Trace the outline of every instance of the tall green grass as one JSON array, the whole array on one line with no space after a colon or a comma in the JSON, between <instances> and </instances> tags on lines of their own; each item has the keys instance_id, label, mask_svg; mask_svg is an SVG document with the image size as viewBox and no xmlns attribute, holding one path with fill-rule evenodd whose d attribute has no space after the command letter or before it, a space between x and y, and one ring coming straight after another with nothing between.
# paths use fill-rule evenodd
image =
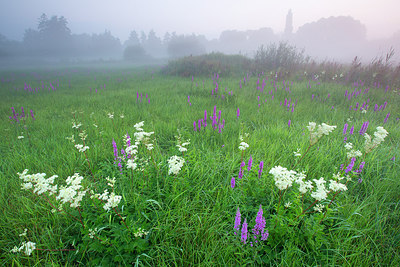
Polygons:
<instances>
[{"instance_id":1,"label":"tall green grass","mask_svg":"<svg viewBox=\"0 0 400 267\"><path fill-rule=\"evenodd\" d=\"M398 93L371 88L369 92L350 101L345 99L344 92L355 88L333 83L318 83L314 81L295 81L290 87L290 93L282 88L282 81L275 81L279 88L275 91L269 78L263 93L257 90L257 80L266 78L250 75L242 89L238 85L243 76L221 76L218 81L219 91L214 97L210 93L215 87L211 75L182 78L162 75L155 69L60 69L53 71L29 71L3 72L0 93L1 134L0 147L1 154L0 191L1 210L0 223L0 264L5 265L90 265L93 258L100 258L99 265L107 264L96 251L35 251L32 256L10 253L11 249L23 240L18 236L27 227L29 239L42 249L74 248L81 239L81 225L66 215L50 212L51 208L41 199L26 191L21 190L17 173L27 169L32 173L44 172L49 176L57 174L59 183L76 172L91 180L91 170L98 181L110 175L117 178L116 190L124 197L125 208L150 231L145 252L137 255L135 263L151 266L174 265L285 265L294 266L311 265L360 265L397 266L400 262L400 209L399 153L400 129L399 125L400 99ZM263 206L266 219L274 214L279 197L271 175L267 173L273 166L280 165L289 168L294 165L293 152L299 148L303 154L309 145L307 126L310 121L338 126L336 130L313 146L296 169L305 170L310 178L326 177L337 172L346 155L342 132L345 122L355 126L355 133L350 140L358 149L363 146L364 138L357 133L361 126L367 119L370 123L367 133L372 134L377 126L383 125L389 134L384 143L366 157L366 167L361 175L363 183L355 182L335 199L326 223L322 223L323 242L315 250L308 242L314 242L306 233L293 231L290 238L273 243L274 235L265 242L260 253L255 254L252 247L243 245L233 234L234 217L238 206L252 228L259 205ZM122 176L113 162L112 142L114 138L120 150L123 146L123 135L134 133L133 124L145 120L145 131L155 131L155 148L153 156L158 166L150 164L146 171L132 177L126 170ZM251 178L250 174L233 190L230 185L231 176L237 177L241 159L239 134L250 133L247 141L250 147L245 151L244 160L253 157L253 177L260 161L264 161L264 171L261 180ZM72 127L73 112L88 134L88 157L92 167L90 171L85 159L65 137L79 134ZM180 154L175 146L178 132L191 142L184 156L186 163L177 177L168 175L168 157ZM204 116L204 109L211 116L216 105L226 123L221 135L208 127L200 132L194 132L193 123ZM33 109L36 120L26 119L26 128L20 123L10 124L11 106L19 112L22 105L27 112ZM37 87L58 79L59 83L57 90L40 89L37 93L25 92L24 83ZM371 106L366 114L349 110L349 106L369 99ZM280 104L285 98L299 101L293 113ZM381 105L388 100L386 111L373 112L373 104ZM137 92L148 95L150 102L137 102ZM391 113L388 123L382 125L387 112ZM113 121L106 115L114 112ZM268 93L271 89L274 93L274 100ZM303 238L306 245L298 245ZM239 107L240 117L235 116Z\"/></svg>"}]
</instances>

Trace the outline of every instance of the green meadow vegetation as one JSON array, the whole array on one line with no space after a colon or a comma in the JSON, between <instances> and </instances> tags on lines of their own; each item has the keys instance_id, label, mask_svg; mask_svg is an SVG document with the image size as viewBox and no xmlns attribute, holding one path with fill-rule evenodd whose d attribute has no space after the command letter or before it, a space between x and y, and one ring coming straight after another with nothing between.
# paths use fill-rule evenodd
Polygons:
<instances>
[{"instance_id":1,"label":"green meadow vegetation","mask_svg":"<svg viewBox=\"0 0 400 267\"><path fill-rule=\"evenodd\" d=\"M400 181L399 177L400 115L400 90L393 85L365 84L360 79L345 83L340 72L327 74L325 70L292 73L246 70L248 62L238 56L241 66L228 71L229 61L216 64L211 54L192 71L176 62L164 68L121 68L81 67L50 70L32 70L4 71L0 73L1 154L0 191L0 266L121 266L132 265L155 266L241 266L245 265L278 266L398 266L400 262ZM191 58L186 58L185 64L190 64Z\"/></svg>"}]
</instances>

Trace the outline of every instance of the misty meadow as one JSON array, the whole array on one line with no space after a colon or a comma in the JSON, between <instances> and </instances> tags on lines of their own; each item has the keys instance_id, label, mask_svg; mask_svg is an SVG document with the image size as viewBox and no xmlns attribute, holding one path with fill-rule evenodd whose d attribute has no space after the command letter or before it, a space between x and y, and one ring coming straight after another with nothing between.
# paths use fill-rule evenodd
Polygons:
<instances>
[{"instance_id":1,"label":"misty meadow","mask_svg":"<svg viewBox=\"0 0 400 267\"><path fill-rule=\"evenodd\" d=\"M379 41L367 41L365 25L349 16L323 18L293 30L293 14L290 10L286 16L284 32L278 34L265 27L258 30L226 30L216 39L209 40L204 35L167 33L161 39L154 30L148 32L132 30L124 44L107 30L100 34L72 33L67 17L42 14L34 27L26 29L22 41L13 41L0 34L0 150L1 154L0 191L0 264L7 266L273 266L398 266L400 262L400 182L399 178L400 102L400 66L397 58L399 35Z\"/></svg>"}]
</instances>

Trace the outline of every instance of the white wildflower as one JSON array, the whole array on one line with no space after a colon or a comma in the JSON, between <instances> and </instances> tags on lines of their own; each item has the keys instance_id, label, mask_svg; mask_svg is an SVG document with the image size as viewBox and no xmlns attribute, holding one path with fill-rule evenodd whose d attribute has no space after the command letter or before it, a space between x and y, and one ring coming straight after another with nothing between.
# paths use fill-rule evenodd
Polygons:
<instances>
[{"instance_id":1,"label":"white wildflower","mask_svg":"<svg viewBox=\"0 0 400 267\"><path fill-rule=\"evenodd\" d=\"M300 152L300 148L298 148L297 151L293 152L295 157L301 157L301 154L298 152Z\"/></svg>"},{"instance_id":2,"label":"white wildflower","mask_svg":"<svg viewBox=\"0 0 400 267\"><path fill-rule=\"evenodd\" d=\"M246 142L242 142L240 143L238 149L239 147L239 150L243 151L247 149L249 146Z\"/></svg>"},{"instance_id":3,"label":"white wildflower","mask_svg":"<svg viewBox=\"0 0 400 267\"><path fill-rule=\"evenodd\" d=\"M313 209L318 212L322 213L324 208L325 208L325 206L321 204L316 204Z\"/></svg>"},{"instance_id":4,"label":"white wildflower","mask_svg":"<svg viewBox=\"0 0 400 267\"><path fill-rule=\"evenodd\" d=\"M122 119L124 119L124 114L121 114L120 117Z\"/></svg>"},{"instance_id":5,"label":"white wildflower","mask_svg":"<svg viewBox=\"0 0 400 267\"><path fill-rule=\"evenodd\" d=\"M284 190L291 186L296 177L296 171L290 170L290 171L283 167L279 166L276 166L271 169L269 173L273 175L274 176L275 184L278 188L280 190Z\"/></svg>"},{"instance_id":6,"label":"white wildflower","mask_svg":"<svg viewBox=\"0 0 400 267\"><path fill-rule=\"evenodd\" d=\"M330 180L330 182L329 189L334 192L341 191L339 190L344 191L348 190L347 189L347 186L344 184L338 183L338 182L334 180Z\"/></svg>"},{"instance_id":7,"label":"white wildflower","mask_svg":"<svg viewBox=\"0 0 400 267\"><path fill-rule=\"evenodd\" d=\"M23 233L19 234L20 237L28 235L27 234L27 228L25 228Z\"/></svg>"},{"instance_id":8,"label":"white wildflower","mask_svg":"<svg viewBox=\"0 0 400 267\"><path fill-rule=\"evenodd\" d=\"M36 243L29 241L28 242L24 241L22 244L22 246L18 248L16 247L15 247L10 251L15 253L23 251L25 254L26 255L30 256L32 253L36 248Z\"/></svg>"},{"instance_id":9,"label":"white wildflower","mask_svg":"<svg viewBox=\"0 0 400 267\"><path fill-rule=\"evenodd\" d=\"M147 149L150 151L154 148L153 144L149 143L151 144L145 144Z\"/></svg>"},{"instance_id":10,"label":"white wildflower","mask_svg":"<svg viewBox=\"0 0 400 267\"><path fill-rule=\"evenodd\" d=\"M114 113L109 113L107 114L110 119L113 119L114 117Z\"/></svg>"},{"instance_id":11,"label":"white wildflower","mask_svg":"<svg viewBox=\"0 0 400 267\"><path fill-rule=\"evenodd\" d=\"M122 196L115 195L115 194L113 191L109 196L107 200L107 203L102 207L107 211L108 211L112 208L113 208L117 207L122 198Z\"/></svg>"},{"instance_id":12,"label":"white wildflower","mask_svg":"<svg viewBox=\"0 0 400 267\"><path fill-rule=\"evenodd\" d=\"M24 139L24 136L18 136L17 139Z\"/></svg>"},{"instance_id":13,"label":"white wildflower","mask_svg":"<svg viewBox=\"0 0 400 267\"><path fill-rule=\"evenodd\" d=\"M126 166L129 170L130 169L135 170L137 167L137 163L133 161L135 160L131 159L128 159Z\"/></svg>"},{"instance_id":14,"label":"white wildflower","mask_svg":"<svg viewBox=\"0 0 400 267\"><path fill-rule=\"evenodd\" d=\"M174 155L168 159L169 169L168 175L169 174L173 173L171 174L177 175L183 166L184 162L185 162L184 158Z\"/></svg>"},{"instance_id":15,"label":"white wildflower","mask_svg":"<svg viewBox=\"0 0 400 267\"><path fill-rule=\"evenodd\" d=\"M106 177L107 182L108 181L107 185L111 187L114 187L116 180L116 178L114 177L112 178Z\"/></svg>"},{"instance_id":16,"label":"white wildflower","mask_svg":"<svg viewBox=\"0 0 400 267\"><path fill-rule=\"evenodd\" d=\"M95 237L96 233L98 230L97 228L93 229L89 229L88 232L89 230L88 236L89 234L89 238L93 239Z\"/></svg>"},{"instance_id":17,"label":"white wildflower","mask_svg":"<svg viewBox=\"0 0 400 267\"><path fill-rule=\"evenodd\" d=\"M78 129L83 125L80 123L76 124L76 122L73 122L72 128Z\"/></svg>"},{"instance_id":18,"label":"white wildflower","mask_svg":"<svg viewBox=\"0 0 400 267\"><path fill-rule=\"evenodd\" d=\"M79 152L83 152L87 150L88 149L90 148L88 146L84 146L81 144L76 144L75 146L78 150Z\"/></svg>"},{"instance_id":19,"label":"white wildflower","mask_svg":"<svg viewBox=\"0 0 400 267\"><path fill-rule=\"evenodd\" d=\"M145 121L141 121L141 122L135 124L134 127L136 130L137 131L143 131L142 126L143 128L144 122Z\"/></svg>"},{"instance_id":20,"label":"white wildflower","mask_svg":"<svg viewBox=\"0 0 400 267\"><path fill-rule=\"evenodd\" d=\"M87 136L86 131L83 131L79 133L79 137L80 137L82 141L86 140Z\"/></svg>"},{"instance_id":21,"label":"white wildflower","mask_svg":"<svg viewBox=\"0 0 400 267\"><path fill-rule=\"evenodd\" d=\"M318 179L313 179L313 180L315 183L317 188L315 189L317 190L311 193L311 197L312 197L318 201L319 201L323 200L327 198L327 191L325 187L325 184L326 182L322 176L321 178L317 180Z\"/></svg>"},{"instance_id":22,"label":"white wildflower","mask_svg":"<svg viewBox=\"0 0 400 267\"><path fill-rule=\"evenodd\" d=\"M134 234L135 237L142 237L148 235L149 232L144 230L145 229L138 228L138 229Z\"/></svg>"},{"instance_id":23,"label":"white wildflower","mask_svg":"<svg viewBox=\"0 0 400 267\"><path fill-rule=\"evenodd\" d=\"M290 201L286 203L283 205L287 208L289 208L290 207L292 203Z\"/></svg>"},{"instance_id":24,"label":"white wildflower","mask_svg":"<svg viewBox=\"0 0 400 267\"><path fill-rule=\"evenodd\" d=\"M69 140L70 142L75 143L74 135L70 136L72 137L66 137L65 139Z\"/></svg>"},{"instance_id":25,"label":"white wildflower","mask_svg":"<svg viewBox=\"0 0 400 267\"><path fill-rule=\"evenodd\" d=\"M320 125L318 125L318 129L315 122L309 122L309 124L307 127L310 133L310 144L313 145L324 135L329 135L329 133L333 131L336 127L337 126L331 126L324 123L323 123Z\"/></svg>"},{"instance_id":26,"label":"white wildflower","mask_svg":"<svg viewBox=\"0 0 400 267\"><path fill-rule=\"evenodd\" d=\"M365 153L369 153L381 143L383 142L388 133L383 127L379 126L380 127L377 127L375 132L374 134L374 138L372 141L371 138L368 134L365 133L364 135L365 141Z\"/></svg>"}]
</instances>

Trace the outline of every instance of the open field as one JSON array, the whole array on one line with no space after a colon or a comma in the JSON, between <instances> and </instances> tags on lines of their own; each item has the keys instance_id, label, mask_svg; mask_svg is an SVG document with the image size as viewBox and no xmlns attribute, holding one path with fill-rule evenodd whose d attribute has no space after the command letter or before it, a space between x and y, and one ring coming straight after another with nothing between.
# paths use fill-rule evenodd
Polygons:
<instances>
[{"instance_id":1,"label":"open field","mask_svg":"<svg viewBox=\"0 0 400 267\"><path fill-rule=\"evenodd\" d=\"M178 265L238 265L323 266L329 265L370 266L398 266L400 262L400 169L398 161L400 157L400 89L387 87L367 86L360 81L349 86L335 82L323 82L298 76L286 81L275 77L275 73L244 73L240 76L206 76L182 77L161 75L159 69L141 68L135 69L71 68L48 71L4 71L0 73L1 156L0 189L0 265L30 266L39 265L94 265L107 266L141 264L148 266Z\"/></svg>"}]
</instances>

